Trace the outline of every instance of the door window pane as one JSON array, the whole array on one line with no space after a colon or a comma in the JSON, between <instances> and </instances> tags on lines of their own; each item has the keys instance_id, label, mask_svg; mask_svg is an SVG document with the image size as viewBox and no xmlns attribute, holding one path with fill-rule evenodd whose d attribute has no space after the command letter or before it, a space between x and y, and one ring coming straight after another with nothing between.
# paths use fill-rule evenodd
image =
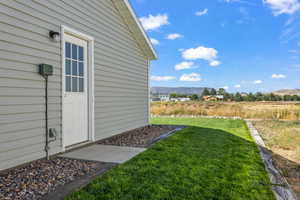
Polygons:
<instances>
[{"instance_id":1,"label":"door window pane","mask_svg":"<svg viewBox=\"0 0 300 200\"><path fill-rule=\"evenodd\" d=\"M67 42L65 44L65 54L66 58L71 58L71 44Z\"/></svg>"},{"instance_id":2,"label":"door window pane","mask_svg":"<svg viewBox=\"0 0 300 200\"><path fill-rule=\"evenodd\" d=\"M77 61L72 61L72 74L73 76L77 76L78 74L78 66L76 65L78 65Z\"/></svg>"},{"instance_id":3,"label":"door window pane","mask_svg":"<svg viewBox=\"0 0 300 200\"><path fill-rule=\"evenodd\" d=\"M79 69L79 76L84 76L84 66L83 62L79 62L78 71Z\"/></svg>"},{"instance_id":4,"label":"door window pane","mask_svg":"<svg viewBox=\"0 0 300 200\"><path fill-rule=\"evenodd\" d=\"M76 77L72 77L72 92L78 92L78 78Z\"/></svg>"},{"instance_id":5,"label":"door window pane","mask_svg":"<svg viewBox=\"0 0 300 200\"><path fill-rule=\"evenodd\" d=\"M66 75L71 75L71 61L67 59L66 58L65 69L66 67L65 71Z\"/></svg>"},{"instance_id":6,"label":"door window pane","mask_svg":"<svg viewBox=\"0 0 300 200\"><path fill-rule=\"evenodd\" d=\"M77 60L78 56L78 47L79 46L72 44L72 59L73 59Z\"/></svg>"},{"instance_id":7,"label":"door window pane","mask_svg":"<svg viewBox=\"0 0 300 200\"><path fill-rule=\"evenodd\" d=\"M65 84L66 90L67 92L71 92L71 77L70 76L66 76L66 79Z\"/></svg>"},{"instance_id":8,"label":"door window pane","mask_svg":"<svg viewBox=\"0 0 300 200\"><path fill-rule=\"evenodd\" d=\"M79 92L84 92L84 79L83 78L79 78Z\"/></svg>"},{"instance_id":9,"label":"door window pane","mask_svg":"<svg viewBox=\"0 0 300 200\"><path fill-rule=\"evenodd\" d=\"M80 45L78 51L79 49L79 60L82 61L84 60L84 54L83 47L80 47Z\"/></svg>"},{"instance_id":10,"label":"door window pane","mask_svg":"<svg viewBox=\"0 0 300 200\"><path fill-rule=\"evenodd\" d=\"M85 81L84 78L85 71L84 67L84 47L79 46L68 42L66 42L65 45L65 51L66 56L65 63L65 88L66 92L84 92Z\"/></svg>"}]
</instances>

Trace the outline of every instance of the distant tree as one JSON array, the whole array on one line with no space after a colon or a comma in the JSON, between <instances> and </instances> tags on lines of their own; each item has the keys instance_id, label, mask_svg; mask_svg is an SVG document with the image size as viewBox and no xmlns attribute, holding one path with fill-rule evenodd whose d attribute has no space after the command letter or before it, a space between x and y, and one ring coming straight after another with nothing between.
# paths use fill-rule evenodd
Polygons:
<instances>
[{"instance_id":1,"label":"distant tree","mask_svg":"<svg viewBox=\"0 0 300 200\"><path fill-rule=\"evenodd\" d=\"M242 93L242 94L238 92L236 93L227 93L225 89L221 88L217 91L214 89L208 90L210 89L205 88L201 96L196 94L190 95L172 93L170 94L170 98L184 98L188 97L192 100L194 101L199 100L203 100L203 96L216 95L216 94L221 95L223 95L223 100L226 101L239 101L237 102L244 101L300 101L300 96L296 95L284 95L284 96L273 94L275 93L264 93L258 92L254 94L252 93Z\"/></svg>"},{"instance_id":2,"label":"distant tree","mask_svg":"<svg viewBox=\"0 0 300 200\"><path fill-rule=\"evenodd\" d=\"M206 88L205 88L202 94L202 96L207 96L211 94L209 90Z\"/></svg>"},{"instance_id":3,"label":"distant tree","mask_svg":"<svg viewBox=\"0 0 300 200\"><path fill-rule=\"evenodd\" d=\"M194 94L189 97L189 98L194 101L195 101L199 100L199 96L196 94Z\"/></svg>"},{"instance_id":4,"label":"distant tree","mask_svg":"<svg viewBox=\"0 0 300 200\"><path fill-rule=\"evenodd\" d=\"M234 96L234 101L238 101L238 102L243 100L243 99L240 93L238 91Z\"/></svg>"},{"instance_id":5,"label":"distant tree","mask_svg":"<svg viewBox=\"0 0 300 200\"><path fill-rule=\"evenodd\" d=\"M234 94L226 93L224 95L224 101L233 101L234 99Z\"/></svg>"},{"instance_id":6,"label":"distant tree","mask_svg":"<svg viewBox=\"0 0 300 200\"><path fill-rule=\"evenodd\" d=\"M177 94L177 97L181 98L185 98L189 96L188 95L182 94Z\"/></svg>"},{"instance_id":7,"label":"distant tree","mask_svg":"<svg viewBox=\"0 0 300 200\"><path fill-rule=\"evenodd\" d=\"M299 97L297 95L293 95L292 97L292 101L298 101Z\"/></svg>"},{"instance_id":8,"label":"distant tree","mask_svg":"<svg viewBox=\"0 0 300 200\"><path fill-rule=\"evenodd\" d=\"M256 98L254 94L253 93L249 93L246 97L247 102L248 101L252 101L250 102L256 101Z\"/></svg>"},{"instance_id":9,"label":"distant tree","mask_svg":"<svg viewBox=\"0 0 300 200\"><path fill-rule=\"evenodd\" d=\"M291 101L292 100L292 96L290 95L284 95L283 99L285 100L283 101Z\"/></svg>"},{"instance_id":10,"label":"distant tree","mask_svg":"<svg viewBox=\"0 0 300 200\"><path fill-rule=\"evenodd\" d=\"M226 92L227 91L223 88L219 88L218 93L217 91L218 95L223 95L224 96Z\"/></svg>"},{"instance_id":11,"label":"distant tree","mask_svg":"<svg viewBox=\"0 0 300 200\"><path fill-rule=\"evenodd\" d=\"M210 92L210 95L217 95L217 93L216 89L212 88Z\"/></svg>"},{"instance_id":12,"label":"distant tree","mask_svg":"<svg viewBox=\"0 0 300 200\"><path fill-rule=\"evenodd\" d=\"M264 94L263 99L265 101L271 101L271 95L269 94Z\"/></svg>"},{"instance_id":13,"label":"distant tree","mask_svg":"<svg viewBox=\"0 0 300 200\"><path fill-rule=\"evenodd\" d=\"M225 91L225 93L223 95L224 99L222 100L227 101L252 101L250 102L259 101L300 101L300 96L296 95L284 95L284 96L273 94L275 93L264 93L258 92L254 94L252 93L242 93L242 94L238 92L236 93L228 93ZM224 92L224 90L221 90L221 93L218 90L218 95ZM210 92L210 95L213 95L211 94L215 92Z\"/></svg>"},{"instance_id":14,"label":"distant tree","mask_svg":"<svg viewBox=\"0 0 300 200\"><path fill-rule=\"evenodd\" d=\"M275 94L271 93L270 94L270 101L276 101L276 97Z\"/></svg>"},{"instance_id":15,"label":"distant tree","mask_svg":"<svg viewBox=\"0 0 300 200\"><path fill-rule=\"evenodd\" d=\"M300 96L294 95L284 95L283 98L284 101L299 101L300 100Z\"/></svg>"},{"instance_id":16,"label":"distant tree","mask_svg":"<svg viewBox=\"0 0 300 200\"><path fill-rule=\"evenodd\" d=\"M170 96L170 98L177 98L177 94L175 93L171 93Z\"/></svg>"},{"instance_id":17,"label":"distant tree","mask_svg":"<svg viewBox=\"0 0 300 200\"><path fill-rule=\"evenodd\" d=\"M275 98L276 96L276 101L282 101L283 99L284 98L280 95L276 95Z\"/></svg>"},{"instance_id":18,"label":"distant tree","mask_svg":"<svg viewBox=\"0 0 300 200\"><path fill-rule=\"evenodd\" d=\"M263 101L264 99L264 94L260 92L257 92L255 95L256 101Z\"/></svg>"}]
</instances>

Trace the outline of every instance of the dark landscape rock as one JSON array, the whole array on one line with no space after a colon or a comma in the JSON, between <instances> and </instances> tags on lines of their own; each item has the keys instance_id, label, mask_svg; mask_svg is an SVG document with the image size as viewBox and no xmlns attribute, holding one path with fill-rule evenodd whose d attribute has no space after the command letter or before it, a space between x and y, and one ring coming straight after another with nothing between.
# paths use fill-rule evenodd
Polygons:
<instances>
[{"instance_id":1,"label":"dark landscape rock","mask_svg":"<svg viewBox=\"0 0 300 200\"><path fill-rule=\"evenodd\" d=\"M161 125L149 125L147 126L129 131L100 141L99 144L110 145L124 146L137 147L147 148L148 147L158 138L162 135L174 130L178 128L184 128L181 126Z\"/></svg>"},{"instance_id":2,"label":"dark landscape rock","mask_svg":"<svg viewBox=\"0 0 300 200\"><path fill-rule=\"evenodd\" d=\"M99 168L100 163L96 162L84 161L71 159L61 158L55 158L51 160L41 160L31 163L26 166L20 168L14 169L0 176L0 200L37 200L42 198L46 194L50 192L55 190L57 187L62 186L74 180L79 177L87 174L92 173Z\"/></svg>"},{"instance_id":3,"label":"dark landscape rock","mask_svg":"<svg viewBox=\"0 0 300 200\"><path fill-rule=\"evenodd\" d=\"M39 200L48 195L57 189L74 181L78 181L82 177L91 174L103 168L107 168L104 163L71 159L57 157L48 161L44 159L33 162L23 167L13 169L3 174L0 174L0 200ZM183 127L179 126L159 125L151 125L140 128L120 134L104 140L100 141L99 144L138 147L148 147L170 133L170 132Z\"/></svg>"}]
</instances>

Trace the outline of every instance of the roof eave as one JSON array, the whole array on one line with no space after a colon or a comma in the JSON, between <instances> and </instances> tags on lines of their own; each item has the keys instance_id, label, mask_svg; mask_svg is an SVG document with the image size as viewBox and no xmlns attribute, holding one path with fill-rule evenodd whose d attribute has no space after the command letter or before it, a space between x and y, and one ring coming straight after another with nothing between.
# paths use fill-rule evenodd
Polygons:
<instances>
[{"instance_id":1,"label":"roof eave","mask_svg":"<svg viewBox=\"0 0 300 200\"><path fill-rule=\"evenodd\" d=\"M149 38L141 24L137 17L137 16L134 11L128 0L112 0L112 1L117 8L127 24L132 33L149 60L156 60L158 57L156 52Z\"/></svg>"}]
</instances>

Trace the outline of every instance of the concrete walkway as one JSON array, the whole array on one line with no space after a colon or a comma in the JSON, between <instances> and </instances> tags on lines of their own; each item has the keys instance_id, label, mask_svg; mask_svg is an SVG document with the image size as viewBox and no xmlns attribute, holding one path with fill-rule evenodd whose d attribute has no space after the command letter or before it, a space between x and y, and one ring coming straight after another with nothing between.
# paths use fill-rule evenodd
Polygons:
<instances>
[{"instance_id":1,"label":"concrete walkway","mask_svg":"<svg viewBox=\"0 0 300 200\"><path fill-rule=\"evenodd\" d=\"M104 145L95 144L90 146L81 148L61 155L61 157L71 158L76 159L85 160L96 161L114 163L123 163L129 160L140 153L147 150L143 148L125 147L118 146Z\"/></svg>"}]
</instances>

